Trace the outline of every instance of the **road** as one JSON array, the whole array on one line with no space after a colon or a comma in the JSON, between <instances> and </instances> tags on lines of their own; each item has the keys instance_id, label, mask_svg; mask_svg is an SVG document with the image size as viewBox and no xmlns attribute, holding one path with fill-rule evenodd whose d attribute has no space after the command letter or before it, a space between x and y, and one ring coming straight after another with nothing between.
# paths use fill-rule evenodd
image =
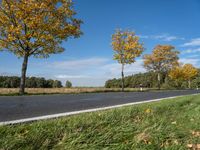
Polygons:
<instances>
[{"instance_id":1,"label":"road","mask_svg":"<svg viewBox=\"0 0 200 150\"><path fill-rule=\"evenodd\" d=\"M50 95L27 96L0 96L0 122L10 121L15 120L21 119L41 116L75 111L95 108L104 107L116 105L136 102L156 99L169 97L199 93L199 91L195 90L183 90L181 91L147 92L127 92L123 93L121 92L99 93L76 94Z\"/></svg>"}]
</instances>

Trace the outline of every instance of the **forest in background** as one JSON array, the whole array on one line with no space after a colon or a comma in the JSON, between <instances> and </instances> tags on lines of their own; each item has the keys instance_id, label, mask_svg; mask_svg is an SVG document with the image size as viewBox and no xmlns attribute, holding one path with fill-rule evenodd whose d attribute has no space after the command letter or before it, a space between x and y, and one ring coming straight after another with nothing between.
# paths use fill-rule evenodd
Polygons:
<instances>
[{"instance_id":1,"label":"forest in background","mask_svg":"<svg viewBox=\"0 0 200 150\"><path fill-rule=\"evenodd\" d=\"M140 73L128 76L127 75L124 79L125 84L125 88L138 88L142 86L142 87L149 88L158 88L157 75L155 72L150 71L145 73ZM185 79L181 78L178 80L174 80L169 77L167 73L161 73L161 88L164 89L188 89L188 81ZM112 78L114 79L110 79L105 82L105 87L108 88L120 88L121 86L121 78L115 79L117 78ZM191 81L191 88L195 89L200 87L200 69L198 69L198 73Z\"/></svg>"}]
</instances>

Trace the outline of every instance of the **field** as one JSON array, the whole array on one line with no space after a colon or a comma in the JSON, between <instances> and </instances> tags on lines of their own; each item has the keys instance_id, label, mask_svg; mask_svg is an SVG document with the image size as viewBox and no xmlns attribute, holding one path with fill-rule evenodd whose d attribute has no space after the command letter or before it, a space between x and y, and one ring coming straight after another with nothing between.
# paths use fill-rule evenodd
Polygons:
<instances>
[{"instance_id":1,"label":"field","mask_svg":"<svg viewBox=\"0 0 200 150\"><path fill-rule=\"evenodd\" d=\"M0 126L0 149L68 149L72 150L83 149L90 149L94 150L103 149L120 149L127 150L125 149L153 150L162 149L175 150L194 149L200 146L200 95L194 96L187 96L156 102L125 107L90 113L85 113L77 115L54 119L16 125Z\"/></svg>"},{"instance_id":2,"label":"field","mask_svg":"<svg viewBox=\"0 0 200 150\"><path fill-rule=\"evenodd\" d=\"M95 88L97 87L93 88L94 87L88 88L84 87L82 88L26 88L25 90L27 94L60 94L77 93L84 93L101 92L118 92L122 90L119 88L102 88L104 87ZM19 91L19 89L17 88L0 88L0 95L6 95L17 94ZM128 92L134 91L138 91L141 89L137 88L126 88L125 91L130 91ZM147 89L142 89L145 91L150 89L145 88Z\"/></svg>"}]
</instances>

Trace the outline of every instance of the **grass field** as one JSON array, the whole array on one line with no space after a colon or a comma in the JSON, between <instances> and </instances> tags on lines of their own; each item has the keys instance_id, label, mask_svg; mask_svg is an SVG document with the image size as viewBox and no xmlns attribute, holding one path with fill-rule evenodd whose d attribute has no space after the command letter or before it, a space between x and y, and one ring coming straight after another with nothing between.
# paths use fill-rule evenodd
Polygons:
<instances>
[{"instance_id":1,"label":"grass field","mask_svg":"<svg viewBox=\"0 0 200 150\"><path fill-rule=\"evenodd\" d=\"M90 113L86 113L55 119L47 120L24 124L4 126L0 126L0 149L57 149L76 150L83 149L87 150L110 149L116 150L117 149L124 150L128 149L139 150L157 150L162 149L175 150L194 149L200 146L200 95L194 96L187 96L179 98L157 102L148 103L108 110Z\"/></svg>"},{"instance_id":2,"label":"grass field","mask_svg":"<svg viewBox=\"0 0 200 150\"><path fill-rule=\"evenodd\" d=\"M93 88L94 87L88 88L84 87L82 88L26 88L26 90L25 90L27 94L60 94L77 93L84 93L101 92L117 92L121 91L121 88L104 88L102 87L96 88L97 87ZM17 94L19 91L19 89L17 88L0 88L0 95L17 95ZM125 91L130 92L134 91L138 91L141 89L137 88L126 88ZM144 88L143 91L150 90L151 89Z\"/></svg>"}]
</instances>

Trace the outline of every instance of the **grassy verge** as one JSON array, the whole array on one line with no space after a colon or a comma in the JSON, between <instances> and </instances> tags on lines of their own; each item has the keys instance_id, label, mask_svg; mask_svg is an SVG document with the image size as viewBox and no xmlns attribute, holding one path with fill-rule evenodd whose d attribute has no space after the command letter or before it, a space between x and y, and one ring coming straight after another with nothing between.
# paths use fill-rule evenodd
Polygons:
<instances>
[{"instance_id":1,"label":"grassy verge","mask_svg":"<svg viewBox=\"0 0 200 150\"><path fill-rule=\"evenodd\" d=\"M97 88L93 87L89 88L82 87L84 88L26 88L26 92L25 95L43 95L60 94L71 94L88 93L98 93L115 92L121 92L121 88L102 88L104 87ZM20 90L17 88L0 88L0 96L20 96L18 91ZM159 92L164 91L174 91L179 89L163 89L159 90L155 88L143 88L142 92L149 91ZM140 88L125 88L124 92L140 92Z\"/></svg>"},{"instance_id":2,"label":"grassy verge","mask_svg":"<svg viewBox=\"0 0 200 150\"><path fill-rule=\"evenodd\" d=\"M150 150L169 149L171 150L188 149L188 147L197 147L200 142L200 95L194 96L187 96L170 100L137 105L90 113L86 113L67 117L24 124L18 125L0 126L0 149L67 149L71 150L84 149L88 150L89 149L95 150L102 149L122 149L124 150L129 149Z\"/></svg>"},{"instance_id":3,"label":"grassy verge","mask_svg":"<svg viewBox=\"0 0 200 150\"><path fill-rule=\"evenodd\" d=\"M91 93L108 92L120 92L121 90L121 88L100 88L102 87L96 88L92 88L94 87L88 88L84 88L84 87L82 88L26 88L26 95L40 95L57 94L70 94L87 93ZM18 93L19 89L17 88L0 88L0 96L16 96L20 95ZM140 89L138 88L125 88L125 92L133 92L140 91ZM143 91L155 90L156 89L144 88Z\"/></svg>"}]
</instances>

